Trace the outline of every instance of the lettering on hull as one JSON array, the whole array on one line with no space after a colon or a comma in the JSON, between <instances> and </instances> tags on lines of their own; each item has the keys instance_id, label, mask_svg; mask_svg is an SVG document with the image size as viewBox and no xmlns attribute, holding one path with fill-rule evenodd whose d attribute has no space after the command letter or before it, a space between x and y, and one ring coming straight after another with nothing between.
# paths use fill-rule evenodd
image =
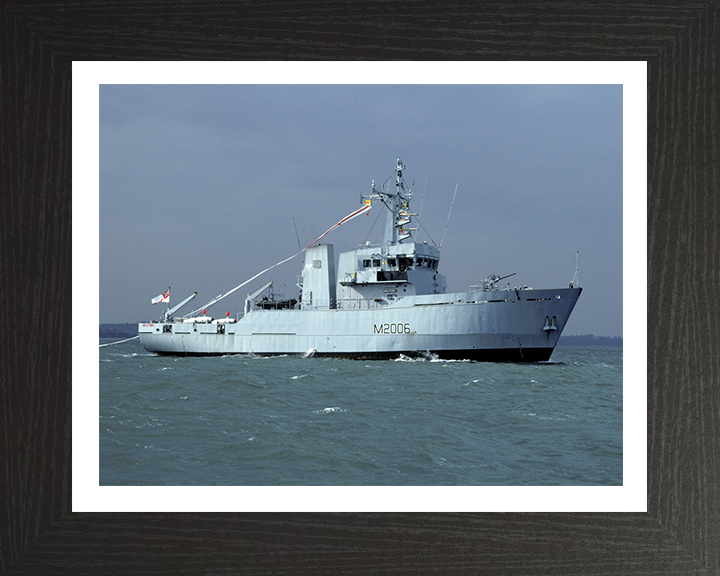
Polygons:
<instances>
[{"instance_id":1,"label":"lettering on hull","mask_svg":"<svg viewBox=\"0 0 720 576\"><path fill-rule=\"evenodd\" d=\"M411 334L410 323L383 323L381 324L373 324L373 334Z\"/></svg>"}]
</instances>

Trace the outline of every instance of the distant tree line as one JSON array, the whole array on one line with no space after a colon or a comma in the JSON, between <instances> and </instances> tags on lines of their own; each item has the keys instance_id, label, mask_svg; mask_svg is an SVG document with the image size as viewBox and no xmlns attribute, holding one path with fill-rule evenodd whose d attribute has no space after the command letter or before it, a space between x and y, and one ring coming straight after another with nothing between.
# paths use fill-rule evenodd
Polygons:
<instances>
[{"instance_id":1,"label":"distant tree line","mask_svg":"<svg viewBox=\"0 0 720 576\"><path fill-rule=\"evenodd\" d=\"M100 324L99 329L99 338L127 338L137 336L138 332L138 327L137 323L127 323L123 324Z\"/></svg>"},{"instance_id":2,"label":"distant tree line","mask_svg":"<svg viewBox=\"0 0 720 576\"><path fill-rule=\"evenodd\" d=\"M583 335L561 335L557 345L580 346L598 346L621 347L623 346L622 337L617 337L597 336L589 334Z\"/></svg>"}]
</instances>

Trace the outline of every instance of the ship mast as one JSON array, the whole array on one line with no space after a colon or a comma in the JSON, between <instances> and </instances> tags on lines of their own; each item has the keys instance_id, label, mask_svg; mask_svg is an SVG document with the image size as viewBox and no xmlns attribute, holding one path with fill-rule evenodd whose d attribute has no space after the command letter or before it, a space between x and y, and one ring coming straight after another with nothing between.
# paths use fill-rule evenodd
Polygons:
<instances>
[{"instance_id":1,"label":"ship mast","mask_svg":"<svg viewBox=\"0 0 720 576\"><path fill-rule=\"evenodd\" d=\"M411 232L418 229L408 227L411 221L411 216L417 215L409 213L409 204L412 197L412 192L406 184L402 177L402 171L406 168L398 157L395 172L395 186L394 191L386 190L384 185L377 189L373 180L371 194L367 196L362 196L363 200L379 199L389 210L387 217L384 234L384 245L394 245L400 243L411 237Z\"/></svg>"}]
</instances>

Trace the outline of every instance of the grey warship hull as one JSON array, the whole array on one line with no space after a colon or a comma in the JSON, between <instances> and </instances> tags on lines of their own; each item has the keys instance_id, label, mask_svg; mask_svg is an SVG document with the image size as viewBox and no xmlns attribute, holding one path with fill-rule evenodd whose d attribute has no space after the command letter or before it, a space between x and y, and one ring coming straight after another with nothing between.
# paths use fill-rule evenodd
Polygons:
<instances>
[{"instance_id":1,"label":"grey warship hull","mask_svg":"<svg viewBox=\"0 0 720 576\"><path fill-rule=\"evenodd\" d=\"M215 355L236 354L321 356L366 359L431 356L443 359L465 359L479 361L536 362L548 360L581 292L580 288L552 290L536 290L466 293L407 297L389 306L374 309L292 310L253 310L238 322L229 324L175 323L140 323L139 328L140 341L148 351L178 355Z\"/></svg>"},{"instance_id":2,"label":"grey warship hull","mask_svg":"<svg viewBox=\"0 0 720 576\"><path fill-rule=\"evenodd\" d=\"M508 277L488 276L480 285L469 287L467 292L447 293L445 277L439 273L440 247L415 241L410 223L416 215L409 210L412 193L402 178L403 162L397 161L394 190L373 186L362 207L340 221L303 251L305 258L298 286L302 292L297 299L276 299L270 282L246 298L242 317L213 320L204 310L260 275L254 277L183 318L173 318L173 313L195 296L196 292L174 309L168 308L162 322L145 322L138 325L140 342L150 352L179 355L219 355L234 354L322 356L369 359L432 355L439 358L491 361L537 362L549 359L580 295L578 270L569 288L533 290L527 286L511 288L509 284L501 288L498 282ZM317 244L326 234L344 222L369 212L374 203L387 212L384 238L380 244L363 243L357 250L341 253L337 262L331 244ZM169 300L169 290L152 301Z\"/></svg>"}]
</instances>

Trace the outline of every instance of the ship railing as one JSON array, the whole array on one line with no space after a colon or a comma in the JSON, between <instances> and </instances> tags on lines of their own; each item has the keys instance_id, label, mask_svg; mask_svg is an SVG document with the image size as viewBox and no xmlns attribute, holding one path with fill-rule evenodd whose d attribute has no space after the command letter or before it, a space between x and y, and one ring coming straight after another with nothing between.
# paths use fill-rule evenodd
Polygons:
<instances>
[{"instance_id":1,"label":"ship railing","mask_svg":"<svg viewBox=\"0 0 720 576\"><path fill-rule=\"evenodd\" d=\"M371 309L376 309L384 307L388 305L387 301L383 299L342 299L337 301L337 309L348 310Z\"/></svg>"},{"instance_id":2,"label":"ship railing","mask_svg":"<svg viewBox=\"0 0 720 576\"><path fill-rule=\"evenodd\" d=\"M468 292L474 293L483 292L491 292L506 291L511 289L509 284L501 286L496 284L484 284L480 285L473 285L469 286Z\"/></svg>"},{"instance_id":3,"label":"ship railing","mask_svg":"<svg viewBox=\"0 0 720 576\"><path fill-rule=\"evenodd\" d=\"M293 306L284 308L262 310L265 312L272 312L281 313L287 310L297 309L308 310L322 310L333 309L350 310L377 309L386 307L390 302L382 298L367 299L364 298L360 299L346 299L330 300L326 299L322 300L318 299L314 299L310 302L299 302ZM259 307L254 307L253 310L259 310Z\"/></svg>"},{"instance_id":4,"label":"ship railing","mask_svg":"<svg viewBox=\"0 0 720 576\"><path fill-rule=\"evenodd\" d=\"M312 298L312 300L308 300L298 303L298 307L303 310L315 310L330 309L334 308L335 299L318 299Z\"/></svg>"}]
</instances>

